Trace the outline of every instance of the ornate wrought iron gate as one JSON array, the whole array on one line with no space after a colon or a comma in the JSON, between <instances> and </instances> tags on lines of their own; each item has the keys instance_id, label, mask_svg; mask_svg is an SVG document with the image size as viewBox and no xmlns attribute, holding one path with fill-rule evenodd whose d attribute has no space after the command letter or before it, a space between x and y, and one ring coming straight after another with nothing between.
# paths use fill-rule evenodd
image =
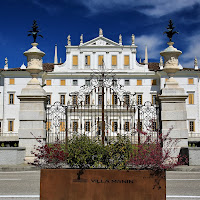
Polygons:
<instances>
[{"instance_id":1,"label":"ornate wrought iron gate","mask_svg":"<svg viewBox=\"0 0 200 200\"><path fill-rule=\"evenodd\" d=\"M56 102L51 106L47 106L47 121L46 125L47 135L47 142L51 143L58 139L63 142L67 143L67 139L71 138L73 134L82 134L84 133L92 138L101 138L103 144L105 143L109 143L111 138L116 138L117 134L130 136L129 137L132 143L140 143L144 141L147 135L151 135L154 139L158 138L159 124L159 106L156 104L152 105L151 102L146 102L142 105L142 100L136 94L132 94L122 89L122 85L120 85L120 80L116 78L115 74L111 71L106 71L103 69L100 71L93 71L89 80L86 85L82 86L80 90L77 92L70 93L70 97L66 105L61 105L60 102ZM146 135L142 134L142 130L148 134Z\"/></svg>"}]
</instances>

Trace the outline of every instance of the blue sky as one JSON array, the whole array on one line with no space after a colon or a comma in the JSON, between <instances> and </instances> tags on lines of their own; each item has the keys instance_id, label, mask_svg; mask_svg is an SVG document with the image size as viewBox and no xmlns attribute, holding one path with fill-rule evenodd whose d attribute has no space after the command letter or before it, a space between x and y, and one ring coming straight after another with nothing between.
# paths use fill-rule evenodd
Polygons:
<instances>
[{"instance_id":1,"label":"blue sky","mask_svg":"<svg viewBox=\"0 0 200 200\"><path fill-rule=\"evenodd\" d=\"M183 52L179 60L183 67L193 67L193 60L196 55L200 63L200 0L121 0L30 0L8 0L1 1L0 14L0 68L3 68L5 57L8 57L9 68L20 67L24 62L26 66L26 58L22 53L31 47L32 37L27 36L28 32L31 28L34 19L37 20L39 27L44 38L38 38L39 48L46 53L44 58L44 62L52 63L54 56L54 45L58 44L58 57L65 61L65 46L67 43L67 37L70 33L72 45L79 45L80 35L83 34L84 42L97 37L99 28L103 29L104 36L114 41L118 42L119 34L122 34L123 44L127 45L131 45L131 34L135 34L135 42L138 47L137 51L137 59L141 58L144 59L145 44L148 46L149 62L159 62L160 56L160 51L164 50L167 46L168 39L163 33L168 24L169 19L172 19L179 34L174 36L175 47Z\"/></svg>"}]
</instances>

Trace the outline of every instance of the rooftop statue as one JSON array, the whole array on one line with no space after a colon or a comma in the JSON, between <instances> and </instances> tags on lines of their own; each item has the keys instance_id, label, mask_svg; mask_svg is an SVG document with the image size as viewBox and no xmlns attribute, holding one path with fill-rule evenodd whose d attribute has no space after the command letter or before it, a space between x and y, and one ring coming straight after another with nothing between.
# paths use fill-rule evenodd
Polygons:
<instances>
[{"instance_id":1,"label":"rooftop statue","mask_svg":"<svg viewBox=\"0 0 200 200\"><path fill-rule=\"evenodd\" d=\"M177 31L173 31L173 30L175 27L174 28L173 23L171 19L169 20L169 24L167 28L168 31L166 31L162 34L165 34L166 33L168 38L170 39L170 42L172 42L172 38L174 34L178 34L178 32Z\"/></svg>"},{"instance_id":2,"label":"rooftop statue","mask_svg":"<svg viewBox=\"0 0 200 200\"><path fill-rule=\"evenodd\" d=\"M33 30L27 31L31 33L27 35L30 36L32 35L34 40L34 43L36 43L36 40L37 36L38 36L42 37L43 39L43 36L39 34L39 36L38 34L38 32L40 32L40 30L38 30L38 28L36 20L34 20L33 23L32 29Z\"/></svg>"}]
</instances>

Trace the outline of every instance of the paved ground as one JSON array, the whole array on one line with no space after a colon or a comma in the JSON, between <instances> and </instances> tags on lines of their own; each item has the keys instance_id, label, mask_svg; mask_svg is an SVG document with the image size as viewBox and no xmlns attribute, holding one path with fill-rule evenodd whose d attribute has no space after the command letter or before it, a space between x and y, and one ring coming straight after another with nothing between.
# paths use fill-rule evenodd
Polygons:
<instances>
[{"instance_id":1,"label":"paved ground","mask_svg":"<svg viewBox=\"0 0 200 200\"><path fill-rule=\"evenodd\" d=\"M0 167L0 200L39 200L40 178L40 170L33 168L35 167L24 165L16 166L9 167L3 166ZM192 167L185 166L181 166L176 168L177 171L167 171L167 200L195 200L200 199L200 166Z\"/></svg>"}]
</instances>

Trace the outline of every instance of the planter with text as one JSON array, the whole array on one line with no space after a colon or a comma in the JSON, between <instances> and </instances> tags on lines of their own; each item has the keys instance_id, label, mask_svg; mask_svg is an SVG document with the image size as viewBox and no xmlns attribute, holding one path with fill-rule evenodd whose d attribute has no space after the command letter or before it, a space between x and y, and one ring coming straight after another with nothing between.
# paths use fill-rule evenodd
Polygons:
<instances>
[{"instance_id":1,"label":"planter with text","mask_svg":"<svg viewBox=\"0 0 200 200\"><path fill-rule=\"evenodd\" d=\"M43 200L86 200L124 200L122 199L130 200L134 199L141 200L166 200L166 172L162 171L158 173L150 170L118 170L96 169L87 169L83 170L77 169L41 169L40 194L40 199Z\"/></svg>"}]
</instances>

